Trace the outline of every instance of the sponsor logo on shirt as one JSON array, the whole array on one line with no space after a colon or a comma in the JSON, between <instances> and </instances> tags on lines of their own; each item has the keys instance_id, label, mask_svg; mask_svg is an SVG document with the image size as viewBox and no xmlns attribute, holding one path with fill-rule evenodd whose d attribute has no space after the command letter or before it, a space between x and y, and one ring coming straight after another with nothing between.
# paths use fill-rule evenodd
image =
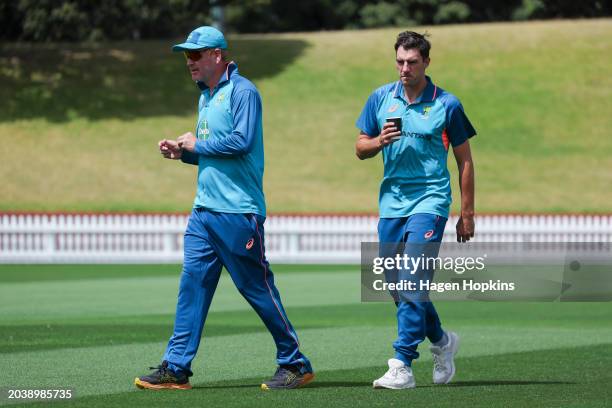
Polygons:
<instances>
[{"instance_id":1,"label":"sponsor logo on shirt","mask_svg":"<svg viewBox=\"0 0 612 408\"><path fill-rule=\"evenodd\" d=\"M432 136L431 134L425 134L421 133L413 132L402 131L402 136L413 137L413 138L424 139L431 142Z\"/></svg>"},{"instance_id":2,"label":"sponsor logo on shirt","mask_svg":"<svg viewBox=\"0 0 612 408\"><path fill-rule=\"evenodd\" d=\"M199 123L197 133L197 137L200 139L204 139L204 140L208 139L209 134L210 132L208 127L208 123L206 119L204 119Z\"/></svg>"},{"instance_id":3,"label":"sponsor logo on shirt","mask_svg":"<svg viewBox=\"0 0 612 408\"><path fill-rule=\"evenodd\" d=\"M423 113L422 111L421 118L424 119L428 119L430 111L431 111L431 106L427 106L423 108Z\"/></svg>"},{"instance_id":4,"label":"sponsor logo on shirt","mask_svg":"<svg viewBox=\"0 0 612 408\"><path fill-rule=\"evenodd\" d=\"M434 232L434 230L430 230L428 231L424 234L424 238L427 239L431 238L433 236Z\"/></svg>"},{"instance_id":5,"label":"sponsor logo on shirt","mask_svg":"<svg viewBox=\"0 0 612 408\"><path fill-rule=\"evenodd\" d=\"M391 106L388 110L389 113L395 112L398 109L399 105L400 104L395 104Z\"/></svg>"}]
</instances>

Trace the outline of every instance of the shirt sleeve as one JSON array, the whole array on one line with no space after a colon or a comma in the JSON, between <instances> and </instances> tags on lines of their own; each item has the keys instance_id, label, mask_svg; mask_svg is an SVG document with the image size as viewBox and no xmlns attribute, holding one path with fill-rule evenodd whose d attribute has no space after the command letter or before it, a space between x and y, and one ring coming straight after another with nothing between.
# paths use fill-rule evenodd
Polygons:
<instances>
[{"instance_id":1,"label":"shirt sleeve","mask_svg":"<svg viewBox=\"0 0 612 408\"><path fill-rule=\"evenodd\" d=\"M446 107L446 129L449 140L452 146L455 147L460 145L470 138L477 134L464 111L463 107L457 98L453 97L447 100Z\"/></svg>"},{"instance_id":2,"label":"shirt sleeve","mask_svg":"<svg viewBox=\"0 0 612 408\"><path fill-rule=\"evenodd\" d=\"M380 133L380 129L378 124L377 115L378 108L380 101L380 97L378 92L373 92L369 97L361 113L361 114L356 122L356 126L364 133L371 137L377 137Z\"/></svg>"},{"instance_id":3,"label":"shirt sleeve","mask_svg":"<svg viewBox=\"0 0 612 408\"><path fill-rule=\"evenodd\" d=\"M181 161L188 164L197 165L199 164L198 156L196 153L187 151L188 150L183 150L181 154Z\"/></svg>"},{"instance_id":4,"label":"shirt sleeve","mask_svg":"<svg viewBox=\"0 0 612 408\"><path fill-rule=\"evenodd\" d=\"M197 140L195 146L194 153L206 156L224 156L241 155L251 152L261 120L261 100L257 92L249 89L240 91L232 96L231 107L233 118L233 131L229 136L222 138L210 138L206 140Z\"/></svg>"}]
</instances>

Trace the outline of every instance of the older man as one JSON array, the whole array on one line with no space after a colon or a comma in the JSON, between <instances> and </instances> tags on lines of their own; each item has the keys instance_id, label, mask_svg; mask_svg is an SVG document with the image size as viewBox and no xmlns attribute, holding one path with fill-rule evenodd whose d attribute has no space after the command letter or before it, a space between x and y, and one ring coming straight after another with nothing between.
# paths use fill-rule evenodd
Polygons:
<instances>
[{"instance_id":1,"label":"older man","mask_svg":"<svg viewBox=\"0 0 612 408\"><path fill-rule=\"evenodd\" d=\"M272 335L276 344L278 367L273 377L260 386L264 390L297 388L310 382L314 377L310 361L300 352L297 336L285 312L268 263L265 256L264 240L265 202L262 184L264 161L261 100L257 89L250 81L240 75L235 63L227 61L227 43L222 33L213 27L203 26L190 33L185 42L174 46L172 51L184 53L190 74L200 90L199 117L195 134L188 132L173 140L161 140L158 145L164 158L175 159L198 166L198 189L184 239L184 264L180 282L174 329L161 364L153 373L135 379L136 387L152 389L190 389L189 378L192 374L191 363L196 354L207 314L223 267L227 269L238 290L255 310ZM227 358L234 363L231 347L228 343Z\"/></svg>"}]
</instances>

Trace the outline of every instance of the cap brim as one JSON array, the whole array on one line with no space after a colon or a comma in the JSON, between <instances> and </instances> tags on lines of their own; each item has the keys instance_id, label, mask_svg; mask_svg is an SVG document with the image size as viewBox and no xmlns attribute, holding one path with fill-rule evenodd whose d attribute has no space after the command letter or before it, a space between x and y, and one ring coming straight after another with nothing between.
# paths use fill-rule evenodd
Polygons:
<instances>
[{"instance_id":1,"label":"cap brim","mask_svg":"<svg viewBox=\"0 0 612 408\"><path fill-rule=\"evenodd\" d=\"M206 48L200 45L191 43L182 43L173 46L172 49L173 52L187 51L194 50L202 50Z\"/></svg>"}]
</instances>

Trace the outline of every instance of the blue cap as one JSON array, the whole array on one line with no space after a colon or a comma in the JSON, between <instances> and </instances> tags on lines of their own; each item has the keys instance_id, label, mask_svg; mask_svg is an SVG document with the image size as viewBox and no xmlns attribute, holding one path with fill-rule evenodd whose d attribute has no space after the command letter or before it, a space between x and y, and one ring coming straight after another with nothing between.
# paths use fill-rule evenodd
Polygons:
<instances>
[{"instance_id":1,"label":"blue cap","mask_svg":"<svg viewBox=\"0 0 612 408\"><path fill-rule=\"evenodd\" d=\"M214 27L208 26L201 26L191 32L184 43L181 43L173 46L172 49L175 52L181 51L198 50L208 48L214 48L227 49L227 43L222 33Z\"/></svg>"}]
</instances>

